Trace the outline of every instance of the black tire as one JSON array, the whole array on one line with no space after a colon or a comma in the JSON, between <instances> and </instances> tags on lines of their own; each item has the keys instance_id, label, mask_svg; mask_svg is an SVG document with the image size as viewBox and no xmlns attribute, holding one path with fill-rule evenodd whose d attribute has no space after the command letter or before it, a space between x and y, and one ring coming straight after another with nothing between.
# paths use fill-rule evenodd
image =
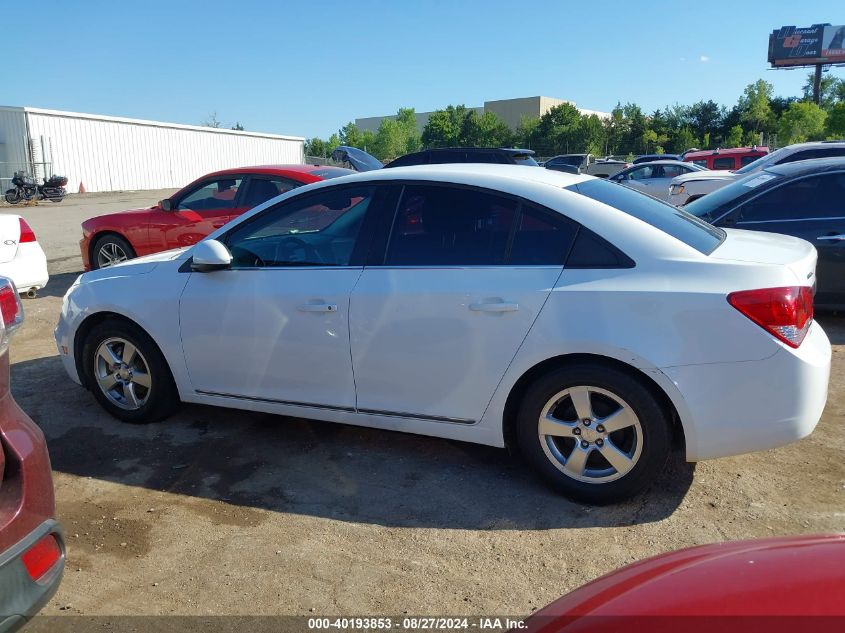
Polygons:
<instances>
[{"instance_id":1,"label":"black tire","mask_svg":"<svg viewBox=\"0 0 845 633\"><path fill-rule=\"evenodd\" d=\"M138 326L128 321L120 319L108 319L92 328L85 339L82 350L82 365L85 383L100 404L113 416L125 422L136 424L144 424L163 420L176 411L180 405L179 395L169 367L163 355L151 337ZM151 384L146 393L146 401L139 408L128 410L117 405L106 395L98 383L95 373L95 360L98 348L104 342L116 338L124 339L135 346L147 368Z\"/></svg>"},{"instance_id":2,"label":"black tire","mask_svg":"<svg viewBox=\"0 0 845 633\"><path fill-rule=\"evenodd\" d=\"M5 201L10 204L16 204L21 200L16 190L12 189L13 190L7 190L4 195Z\"/></svg>"},{"instance_id":3,"label":"black tire","mask_svg":"<svg viewBox=\"0 0 845 633\"><path fill-rule=\"evenodd\" d=\"M630 497L645 489L659 476L665 465L671 449L671 418L644 381L622 370L599 364L582 364L554 370L543 376L529 387L520 405L517 422L517 432L520 449L527 461L555 490L576 501L599 505L616 502ZM541 437L539 433L539 419L544 408L557 394L566 389L583 386L597 388L608 392L628 405L636 416L641 430L641 441L627 440L640 446L639 456L630 470L615 480L596 483L577 479L563 472L563 462L552 460L555 453L551 450L548 436ZM561 442L559 454L563 453L566 445L582 441L584 437L552 438L553 449ZM615 403L601 394L589 396L597 407ZM602 455L587 458L598 464L594 471L599 473L603 463L612 468ZM589 455L598 450L598 441L591 438L594 443L589 446ZM615 445L612 434L601 445L607 442ZM591 431L599 428L595 421ZM633 428L623 433L634 434Z\"/></svg>"},{"instance_id":4,"label":"black tire","mask_svg":"<svg viewBox=\"0 0 845 633\"><path fill-rule=\"evenodd\" d=\"M103 247L111 245L121 251L126 255L126 259L132 259L137 256L134 250L127 240L120 236L115 234L107 234L100 237L95 241L90 254L90 264L92 270L96 270L102 267L100 263L98 255Z\"/></svg>"},{"instance_id":5,"label":"black tire","mask_svg":"<svg viewBox=\"0 0 845 633\"><path fill-rule=\"evenodd\" d=\"M50 202L57 203L62 202L64 198L63 196L61 197L51 197L47 198Z\"/></svg>"}]
</instances>

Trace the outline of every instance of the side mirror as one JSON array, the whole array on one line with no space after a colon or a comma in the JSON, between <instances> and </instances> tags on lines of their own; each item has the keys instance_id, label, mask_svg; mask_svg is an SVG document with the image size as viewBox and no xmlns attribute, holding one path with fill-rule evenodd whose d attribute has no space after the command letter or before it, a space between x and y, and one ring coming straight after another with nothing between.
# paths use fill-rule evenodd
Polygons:
<instances>
[{"instance_id":1,"label":"side mirror","mask_svg":"<svg viewBox=\"0 0 845 633\"><path fill-rule=\"evenodd\" d=\"M227 269L231 266L232 256L228 249L220 242L216 240L205 240L196 245L192 253L192 260L191 267L194 272L209 272L217 270Z\"/></svg>"},{"instance_id":2,"label":"side mirror","mask_svg":"<svg viewBox=\"0 0 845 633\"><path fill-rule=\"evenodd\" d=\"M172 203L170 199L164 199L159 202L159 204L160 208L165 211L169 211L168 212L173 210Z\"/></svg>"}]
</instances>

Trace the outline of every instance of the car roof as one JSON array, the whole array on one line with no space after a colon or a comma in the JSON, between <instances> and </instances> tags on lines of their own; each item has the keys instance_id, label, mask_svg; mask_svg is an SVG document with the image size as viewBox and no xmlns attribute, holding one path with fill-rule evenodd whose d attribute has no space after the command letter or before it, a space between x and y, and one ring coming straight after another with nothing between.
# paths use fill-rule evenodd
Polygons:
<instances>
[{"instance_id":1,"label":"car roof","mask_svg":"<svg viewBox=\"0 0 845 633\"><path fill-rule=\"evenodd\" d=\"M632 165L632 167L641 167L655 165L678 165L686 167L689 167L689 163L684 161L673 159L661 159L659 160L643 161L643 162Z\"/></svg>"},{"instance_id":2,"label":"car roof","mask_svg":"<svg viewBox=\"0 0 845 633\"><path fill-rule=\"evenodd\" d=\"M488 152L493 151L511 154L528 154L533 155L535 152L529 149L492 147L444 147L442 148L432 148L418 152L414 152L413 154L419 154L427 152L438 153L436 152L453 151L478 152Z\"/></svg>"},{"instance_id":3,"label":"car roof","mask_svg":"<svg viewBox=\"0 0 845 633\"><path fill-rule=\"evenodd\" d=\"M728 156L739 154L757 153L764 154L769 153L769 148L766 146L759 146L750 148L749 147L737 148L719 148L712 150L703 150L685 153L685 159L692 157L698 158L702 157L723 155Z\"/></svg>"},{"instance_id":4,"label":"car roof","mask_svg":"<svg viewBox=\"0 0 845 633\"><path fill-rule=\"evenodd\" d=\"M783 163L766 167L764 171L787 177L791 177L831 171L840 171L845 170L845 157L833 157L829 158L811 159L806 160Z\"/></svg>"},{"instance_id":5,"label":"car roof","mask_svg":"<svg viewBox=\"0 0 845 633\"><path fill-rule=\"evenodd\" d=\"M266 165L248 166L217 171L207 174L203 177L214 176L221 176L248 173L276 175L284 175L292 173L299 173L308 174L328 168L344 169L339 167L314 164L277 164L273 165ZM347 171L353 173L351 169Z\"/></svg>"}]
</instances>

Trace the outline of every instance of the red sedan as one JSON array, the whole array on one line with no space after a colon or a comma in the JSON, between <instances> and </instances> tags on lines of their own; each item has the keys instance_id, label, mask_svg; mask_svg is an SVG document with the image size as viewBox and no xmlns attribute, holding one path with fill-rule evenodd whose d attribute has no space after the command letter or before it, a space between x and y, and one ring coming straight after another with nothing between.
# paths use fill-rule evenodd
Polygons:
<instances>
[{"instance_id":1,"label":"red sedan","mask_svg":"<svg viewBox=\"0 0 845 633\"><path fill-rule=\"evenodd\" d=\"M842 630L845 618L845 535L776 538L730 542L690 548L664 554L619 569L573 591L513 626L513 630L534 633L590 633L623 631L728 633L733 631L774 633L812 630L816 633Z\"/></svg>"},{"instance_id":2,"label":"red sedan","mask_svg":"<svg viewBox=\"0 0 845 633\"><path fill-rule=\"evenodd\" d=\"M10 280L0 276L0 632L14 632L47 603L57 590L63 574L65 562L65 550L62 532L56 519L51 468L44 433L17 405L10 390L9 359L9 339L24 321L24 312L16 289Z\"/></svg>"},{"instance_id":3,"label":"red sedan","mask_svg":"<svg viewBox=\"0 0 845 633\"><path fill-rule=\"evenodd\" d=\"M149 208L124 211L91 218L82 223L83 237L80 243L81 253L85 270L97 269L139 256L192 245L244 212L276 196L303 185L356 172L338 167L315 165L276 165L223 170L203 176L168 198Z\"/></svg>"}]
</instances>

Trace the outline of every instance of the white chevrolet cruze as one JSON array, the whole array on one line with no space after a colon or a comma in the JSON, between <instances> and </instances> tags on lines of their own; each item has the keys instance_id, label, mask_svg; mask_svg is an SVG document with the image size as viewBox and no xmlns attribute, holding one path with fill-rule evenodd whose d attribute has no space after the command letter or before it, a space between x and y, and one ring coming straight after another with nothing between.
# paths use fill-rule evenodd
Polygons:
<instances>
[{"instance_id":1,"label":"white chevrolet cruze","mask_svg":"<svg viewBox=\"0 0 845 633\"><path fill-rule=\"evenodd\" d=\"M605 180L528 167L465 164L384 169L303 187L257 207L189 249L162 253L82 275L66 294L55 338L70 378L90 389L105 409L123 421L144 423L168 417L181 401L238 408L423 434L498 446L518 445L531 465L555 487L572 498L603 504L641 491L662 472L673 437L683 440L688 461L694 461L776 447L804 437L814 429L826 402L832 348L823 330L812 318L815 248L792 237L715 228L667 204Z\"/></svg>"}]
</instances>

